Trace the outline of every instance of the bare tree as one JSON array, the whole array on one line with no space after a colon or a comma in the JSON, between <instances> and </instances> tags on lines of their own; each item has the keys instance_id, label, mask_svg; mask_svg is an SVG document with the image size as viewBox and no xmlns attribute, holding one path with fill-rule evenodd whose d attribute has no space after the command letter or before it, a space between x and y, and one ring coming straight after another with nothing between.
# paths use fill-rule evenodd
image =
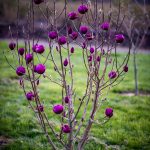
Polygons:
<instances>
[{"instance_id":1,"label":"bare tree","mask_svg":"<svg viewBox=\"0 0 150 150\"><path fill-rule=\"evenodd\" d=\"M71 150L75 148L77 142L78 145L76 149L81 150L88 140L89 139L89 133L93 124L104 125L113 115L113 108L106 108L105 114L104 118L96 119L96 114L101 107L102 104L107 100L107 96L110 89L120 83L123 79L125 74L128 70L128 64L130 53L130 47L125 59L118 63L116 46L124 41L124 35L119 33L123 22L123 18L120 22L121 9L119 1L118 10L116 16L116 24L112 24L112 4L111 0L109 4L109 11L107 14L104 10L104 5L103 1L100 6L97 0L91 1L86 1L82 0L77 10L73 10L73 5L69 0L65 0L61 10L57 10L57 5L56 0L53 0L53 9L50 9L49 2L45 0L29 0L27 3L28 8L27 17L27 26L23 27L24 39L24 47L19 48L18 38L10 43L9 46L13 55L18 61L16 66L12 66L7 58L7 54L4 53L6 59L10 65L16 72L20 79L20 85L23 90L31 108L34 112L50 144L53 149L62 149ZM42 78L57 85L61 89L60 102L53 106L54 117L59 114L60 130L56 130L54 125L49 121L51 120L44 110L45 108L39 94L39 80ZM79 96L75 89L76 89L74 69L72 58L76 47L72 47L73 43L81 49L82 53L81 57L83 61L78 63L76 66L81 65L86 74L85 90L83 95ZM34 32L35 22L34 17L35 9L40 9L42 17L46 20L47 38L47 42L50 47L46 54L44 46L40 44L40 39L34 39ZM46 66L54 69L55 76L49 76L46 70ZM65 19L60 28L59 28L57 23L63 15ZM30 83L30 92L26 87L26 82ZM18 23L19 21L19 0L18 1ZM68 12L68 7L72 7L72 11ZM113 58L112 51L115 50L115 55ZM91 110L89 115L86 110ZM56 140L60 143L56 145L55 140ZM41 57L46 59L42 62ZM113 28L115 32L111 32ZM79 103L76 102L78 98ZM38 60L39 64L35 61ZM81 130L84 132L81 134Z\"/></svg>"},{"instance_id":2,"label":"bare tree","mask_svg":"<svg viewBox=\"0 0 150 150\"><path fill-rule=\"evenodd\" d=\"M149 26L150 26L150 19L149 14L150 14L148 6L146 6L146 2L147 1L143 0L143 3L141 4L136 0L133 1L129 0L127 1L122 1L122 6L124 10L124 13L120 15L124 16L124 15L126 16L124 20L123 25L125 32L127 35L131 43L132 47L131 49L133 53L133 64L134 72L135 90L135 95L137 95L139 94L138 81L138 70L137 59L137 55L138 49L140 49L144 41L145 37L146 33L147 34Z\"/></svg>"}]
</instances>

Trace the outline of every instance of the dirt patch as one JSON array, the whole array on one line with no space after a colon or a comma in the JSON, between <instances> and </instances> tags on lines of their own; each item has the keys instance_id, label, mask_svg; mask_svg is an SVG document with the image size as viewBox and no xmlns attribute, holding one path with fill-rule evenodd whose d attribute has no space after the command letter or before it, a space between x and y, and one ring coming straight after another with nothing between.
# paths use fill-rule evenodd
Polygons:
<instances>
[{"instance_id":1,"label":"dirt patch","mask_svg":"<svg viewBox=\"0 0 150 150\"><path fill-rule=\"evenodd\" d=\"M0 136L0 147L6 146L7 145L13 141L13 140L4 136Z\"/></svg>"},{"instance_id":2,"label":"dirt patch","mask_svg":"<svg viewBox=\"0 0 150 150\"><path fill-rule=\"evenodd\" d=\"M135 93L130 91L125 91L127 92L121 92L120 95L132 97L133 96L135 96ZM150 92L148 92L140 91L138 95L136 96L150 96Z\"/></svg>"}]
</instances>

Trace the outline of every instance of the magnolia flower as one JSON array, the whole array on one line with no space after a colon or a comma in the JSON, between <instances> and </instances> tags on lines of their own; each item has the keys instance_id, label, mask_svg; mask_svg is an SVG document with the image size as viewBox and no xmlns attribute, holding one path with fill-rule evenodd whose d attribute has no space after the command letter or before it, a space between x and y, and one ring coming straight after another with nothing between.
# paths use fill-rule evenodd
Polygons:
<instances>
[{"instance_id":1,"label":"magnolia flower","mask_svg":"<svg viewBox=\"0 0 150 150\"><path fill-rule=\"evenodd\" d=\"M9 43L9 48L12 50L14 50L16 46L16 43L12 42Z\"/></svg>"},{"instance_id":2,"label":"magnolia flower","mask_svg":"<svg viewBox=\"0 0 150 150\"><path fill-rule=\"evenodd\" d=\"M24 75L26 72L25 68L23 66L19 66L18 68L17 66L16 73L19 77L20 76Z\"/></svg>"},{"instance_id":3,"label":"magnolia flower","mask_svg":"<svg viewBox=\"0 0 150 150\"><path fill-rule=\"evenodd\" d=\"M86 34L89 28L86 26L81 26L80 29L79 29L82 34Z\"/></svg>"},{"instance_id":4,"label":"magnolia flower","mask_svg":"<svg viewBox=\"0 0 150 150\"><path fill-rule=\"evenodd\" d=\"M102 22L101 28L104 30L108 30L109 28L109 23L108 22L104 22L103 24Z\"/></svg>"},{"instance_id":5,"label":"magnolia flower","mask_svg":"<svg viewBox=\"0 0 150 150\"><path fill-rule=\"evenodd\" d=\"M27 55L26 53L25 60L26 58L26 63L30 63L33 59L33 55L29 53Z\"/></svg>"},{"instance_id":6,"label":"magnolia flower","mask_svg":"<svg viewBox=\"0 0 150 150\"><path fill-rule=\"evenodd\" d=\"M65 36L61 36L60 38L59 36L58 42L60 45L64 45L67 41Z\"/></svg>"},{"instance_id":7,"label":"magnolia flower","mask_svg":"<svg viewBox=\"0 0 150 150\"><path fill-rule=\"evenodd\" d=\"M78 18L78 14L75 12L70 12L68 15L68 16L70 20L74 20Z\"/></svg>"},{"instance_id":8,"label":"magnolia flower","mask_svg":"<svg viewBox=\"0 0 150 150\"><path fill-rule=\"evenodd\" d=\"M66 58L63 63L65 67L68 65L68 59Z\"/></svg>"},{"instance_id":9,"label":"magnolia flower","mask_svg":"<svg viewBox=\"0 0 150 150\"><path fill-rule=\"evenodd\" d=\"M123 42L125 38L123 34L117 34L119 35L115 35L115 39L117 43L122 43Z\"/></svg>"},{"instance_id":10,"label":"magnolia flower","mask_svg":"<svg viewBox=\"0 0 150 150\"><path fill-rule=\"evenodd\" d=\"M54 105L53 108L53 112L57 114L61 114L62 113L64 109L63 105L57 104L58 105Z\"/></svg>"},{"instance_id":11,"label":"magnolia flower","mask_svg":"<svg viewBox=\"0 0 150 150\"><path fill-rule=\"evenodd\" d=\"M66 124L62 126L62 131L65 133L70 133L71 129L70 129L69 125Z\"/></svg>"},{"instance_id":12,"label":"magnolia flower","mask_svg":"<svg viewBox=\"0 0 150 150\"><path fill-rule=\"evenodd\" d=\"M88 10L88 7L85 5L80 5L78 8L78 12L81 14L85 14Z\"/></svg>"},{"instance_id":13,"label":"magnolia flower","mask_svg":"<svg viewBox=\"0 0 150 150\"><path fill-rule=\"evenodd\" d=\"M50 39L54 39L58 37L58 35L56 31L50 31L48 35Z\"/></svg>"},{"instance_id":14,"label":"magnolia flower","mask_svg":"<svg viewBox=\"0 0 150 150\"><path fill-rule=\"evenodd\" d=\"M33 92L28 92L26 95L27 100L33 100L34 96Z\"/></svg>"},{"instance_id":15,"label":"magnolia flower","mask_svg":"<svg viewBox=\"0 0 150 150\"><path fill-rule=\"evenodd\" d=\"M45 1L43 0L34 0L34 3L36 4L40 4Z\"/></svg>"},{"instance_id":16,"label":"magnolia flower","mask_svg":"<svg viewBox=\"0 0 150 150\"><path fill-rule=\"evenodd\" d=\"M117 75L118 74L114 71L111 71L108 75L110 79L114 79Z\"/></svg>"},{"instance_id":17,"label":"magnolia flower","mask_svg":"<svg viewBox=\"0 0 150 150\"><path fill-rule=\"evenodd\" d=\"M18 54L22 56L24 53L25 49L23 48L19 48L18 50Z\"/></svg>"},{"instance_id":18,"label":"magnolia flower","mask_svg":"<svg viewBox=\"0 0 150 150\"><path fill-rule=\"evenodd\" d=\"M40 54L42 54L45 50L44 46L42 45L37 45L36 48L36 52Z\"/></svg>"},{"instance_id":19,"label":"magnolia flower","mask_svg":"<svg viewBox=\"0 0 150 150\"><path fill-rule=\"evenodd\" d=\"M110 118L111 117L113 116L113 109L111 108L106 108L105 113L106 116Z\"/></svg>"},{"instance_id":20,"label":"magnolia flower","mask_svg":"<svg viewBox=\"0 0 150 150\"><path fill-rule=\"evenodd\" d=\"M39 65L36 65L34 69L36 73L37 72L39 74L43 74L44 73L46 69L45 65L41 64L37 64Z\"/></svg>"},{"instance_id":21,"label":"magnolia flower","mask_svg":"<svg viewBox=\"0 0 150 150\"><path fill-rule=\"evenodd\" d=\"M126 64L123 68L124 72L128 72L128 66Z\"/></svg>"}]
</instances>

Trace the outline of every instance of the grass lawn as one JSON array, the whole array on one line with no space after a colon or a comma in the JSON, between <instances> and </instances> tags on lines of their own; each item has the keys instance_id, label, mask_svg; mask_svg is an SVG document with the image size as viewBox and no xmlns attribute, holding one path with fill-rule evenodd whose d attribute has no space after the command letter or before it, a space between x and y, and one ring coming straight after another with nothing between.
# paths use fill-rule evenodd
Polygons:
<instances>
[{"instance_id":1,"label":"grass lawn","mask_svg":"<svg viewBox=\"0 0 150 150\"><path fill-rule=\"evenodd\" d=\"M123 82L121 82L118 86L113 88L110 92L107 100L102 107L99 112L98 118L104 116L104 111L106 107L114 107L114 116L103 126L101 126L94 124L90 134L91 139L86 145L84 149L87 150L99 150L104 149L104 144L108 145L110 149L114 149L115 147L122 150L150 150L150 96L133 96L131 97L118 94L123 91L134 91L134 81L133 74L132 55L129 64L129 71L126 76ZM12 54L8 52L7 47L7 43L3 42L0 42L0 149L9 150L48 150L50 149L44 134L43 133L34 116L32 110L28 107L28 103L24 96L22 89L19 87L18 78L15 73L10 67L7 63L3 54L3 49L7 55L11 65L16 66L17 63ZM58 116L54 121L54 114L52 111L51 105L61 101L60 91L59 87L51 83L49 83L45 80L41 79L39 87L40 87L40 98L44 101L45 110L48 115L50 121L56 124L54 125L57 131L60 127L59 120ZM139 89L150 93L150 55L139 54L137 56L138 64ZM84 85L85 77L85 73L80 62L82 64L81 51L77 49L73 55L72 60L75 65L75 84L78 88L77 87L76 91L79 96L83 94ZM51 75L53 77L57 77L56 73L52 73L53 64L47 64L47 67L50 66L47 70ZM124 53L119 53L118 56L119 60L122 60L125 55ZM27 83L27 88L31 89L30 88ZM88 113L91 111L88 109Z\"/></svg>"}]
</instances>

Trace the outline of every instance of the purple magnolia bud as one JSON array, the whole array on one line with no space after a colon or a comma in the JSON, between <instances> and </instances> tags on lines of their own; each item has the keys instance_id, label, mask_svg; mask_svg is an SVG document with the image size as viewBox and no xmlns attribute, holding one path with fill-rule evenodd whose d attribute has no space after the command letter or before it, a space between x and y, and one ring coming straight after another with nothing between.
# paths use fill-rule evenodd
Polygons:
<instances>
[{"instance_id":1,"label":"purple magnolia bud","mask_svg":"<svg viewBox=\"0 0 150 150\"><path fill-rule=\"evenodd\" d=\"M80 29L79 29L82 34L86 34L89 28L86 26L81 26Z\"/></svg>"},{"instance_id":2,"label":"purple magnolia bud","mask_svg":"<svg viewBox=\"0 0 150 150\"><path fill-rule=\"evenodd\" d=\"M102 56L103 55L105 54L105 50L103 49L101 49Z\"/></svg>"},{"instance_id":3,"label":"purple magnolia bud","mask_svg":"<svg viewBox=\"0 0 150 150\"><path fill-rule=\"evenodd\" d=\"M16 73L19 77L20 76L24 75L26 72L25 68L23 66L19 66L18 68L17 66Z\"/></svg>"},{"instance_id":4,"label":"purple magnolia bud","mask_svg":"<svg viewBox=\"0 0 150 150\"><path fill-rule=\"evenodd\" d=\"M30 63L33 59L33 55L29 53L27 54L26 54L25 58L27 63Z\"/></svg>"},{"instance_id":5,"label":"purple magnolia bud","mask_svg":"<svg viewBox=\"0 0 150 150\"><path fill-rule=\"evenodd\" d=\"M22 56L24 53L25 49L23 48L19 48L18 50L18 54L20 54Z\"/></svg>"},{"instance_id":6,"label":"purple magnolia bud","mask_svg":"<svg viewBox=\"0 0 150 150\"><path fill-rule=\"evenodd\" d=\"M65 103L69 103L70 100L68 96L67 95L64 99Z\"/></svg>"},{"instance_id":7,"label":"purple magnolia bud","mask_svg":"<svg viewBox=\"0 0 150 150\"><path fill-rule=\"evenodd\" d=\"M39 85L39 80L37 80L36 84Z\"/></svg>"},{"instance_id":8,"label":"purple magnolia bud","mask_svg":"<svg viewBox=\"0 0 150 150\"><path fill-rule=\"evenodd\" d=\"M38 45L39 44L34 44L36 45L33 45L32 49L35 53L36 52L36 48Z\"/></svg>"},{"instance_id":9,"label":"purple magnolia bud","mask_svg":"<svg viewBox=\"0 0 150 150\"><path fill-rule=\"evenodd\" d=\"M123 68L124 72L128 72L128 66L126 64Z\"/></svg>"},{"instance_id":10,"label":"purple magnolia bud","mask_svg":"<svg viewBox=\"0 0 150 150\"><path fill-rule=\"evenodd\" d=\"M78 33L76 32L71 32L73 33L69 36L74 40L76 40L78 36Z\"/></svg>"},{"instance_id":11,"label":"purple magnolia bud","mask_svg":"<svg viewBox=\"0 0 150 150\"><path fill-rule=\"evenodd\" d=\"M36 52L40 54L42 54L45 50L44 46L42 45L37 45L36 48Z\"/></svg>"},{"instance_id":12,"label":"purple magnolia bud","mask_svg":"<svg viewBox=\"0 0 150 150\"><path fill-rule=\"evenodd\" d=\"M63 63L65 67L68 65L68 59L66 58Z\"/></svg>"},{"instance_id":13,"label":"purple magnolia bud","mask_svg":"<svg viewBox=\"0 0 150 150\"><path fill-rule=\"evenodd\" d=\"M36 68L36 64L33 69L35 73L37 73Z\"/></svg>"},{"instance_id":14,"label":"purple magnolia bud","mask_svg":"<svg viewBox=\"0 0 150 150\"><path fill-rule=\"evenodd\" d=\"M101 59L100 56L97 56L97 62L100 62Z\"/></svg>"},{"instance_id":15,"label":"purple magnolia bud","mask_svg":"<svg viewBox=\"0 0 150 150\"><path fill-rule=\"evenodd\" d=\"M75 12L70 12L68 15L68 16L70 20L74 20L78 18L78 14Z\"/></svg>"},{"instance_id":16,"label":"purple magnolia bud","mask_svg":"<svg viewBox=\"0 0 150 150\"><path fill-rule=\"evenodd\" d=\"M37 64L39 65L36 65L35 70L38 74L43 74L44 73L46 69L45 65L41 64Z\"/></svg>"},{"instance_id":17,"label":"purple magnolia bud","mask_svg":"<svg viewBox=\"0 0 150 150\"><path fill-rule=\"evenodd\" d=\"M106 116L110 118L111 117L113 116L113 109L111 108L106 108L105 113Z\"/></svg>"},{"instance_id":18,"label":"purple magnolia bud","mask_svg":"<svg viewBox=\"0 0 150 150\"><path fill-rule=\"evenodd\" d=\"M83 42L82 47L84 50L86 47L86 46L85 42Z\"/></svg>"},{"instance_id":19,"label":"purple magnolia bud","mask_svg":"<svg viewBox=\"0 0 150 150\"><path fill-rule=\"evenodd\" d=\"M16 43L12 42L10 42L9 45L10 50L14 50L16 46Z\"/></svg>"},{"instance_id":20,"label":"purple magnolia bud","mask_svg":"<svg viewBox=\"0 0 150 150\"><path fill-rule=\"evenodd\" d=\"M78 12L81 14L85 14L88 10L88 7L85 5L80 5L78 8Z\"/></svg>"},{"instance_id":21,"label":"purple magnolia bud","mask_svg":"<svg viewBox=\"0 0 150 150\"><path fill-rule=\"evenodd\" d=\"M70 129L69 125L66 124L62 126L62 131L65 133L70 133L71 129Z\"/></svg>"},{"instance_id":22,"label":"purple magnolia bud","mask_svg":"<svg viewBox=\"0 0 150 150\"><path fill-rule=\"evenodd\" d=\"M43 0L34 0L34 3L36 4L40 4L45 1Z\"/></svg>"},{"instance_id":23,"label":"purple magnolia bud","mask_svg":"<svg viewBox=\"0 0 150 150\"><path fill-rule=\"evenodd\" d=\"M119 35L115 35L115 39L117 43L122 43L123 42L125 38L123 34L117 34Z\"/></svg>"},{"instance_id":24,"label":"purple magnolia bud","mask_svg":"<svg viewBox=\"0 0 150 150\"><path fill-rule=\"evenodd\" d=\"M72 34L73 31L71 27L68 27L68 34Z\"/></svg>"},{"instance_id":25,"label":"purple magnolia bud","mask_svg":"<svg viewBox=\"0 0 150 150\"><path fill-rule=\"evenodd\" d=\"M58 42L61 46L62 45L66 43L67 41L65 36L61 36L60 38L59 36Z\"/></svg>"},{"instance_id":26,"label":"purple magnolia bud","mask_svg":"<svg viewBox=\"0 0 150 150\"><path fill-rule=\"evenodd\" d=\"M114 71L111 71L108 75L110 79L114 79L117 75L118 74Z\"/></svg>"},{"instance_id":27,"label":"purple magnolia bud","mask_svg":"<svg viewBox=\"0 0 150 150\"><path fill-rule=\"evenodd\" d=\"M54 39L58 37L58 35L56 31L50 31L49 34L48 34L50 39Z\"/></svg>"},{"instance_id":28,"label":"purple magnolia bud","mask_svg":"<svg viewBox=\"0 0 150 150\"><path fill-rule=\"evenodd\" d=\"M109 28L109 23L108 22L104 22L103 24L102 22L101 29L105 30L108 30Z\"/></svg>"},{"instance_id":29,"label":"purple magnolia bud","mask_svg":"<svg viewBox=\"0 0 150 150\"><path fill-rule=\"evenodd\" d=\"M92 33L87 33L86 35L86 39L89 41L93 39L94 37Z\"/></svg>"},{"instance_id":30,"label":"purple magnolia bud","mask_svg":"<svg viewBox=\"0 0 150 150\"><path fill-rule=\"evenodd\" d=\"M73 46L70 50L71 53L74 53L74 48Z\"/></svg>"},{"instance_id":31,"label":"purple magnolia bud","mask_svg":"<svg viewBox=\"0 0 150 150\"><path fill-rule=\"evenodd\" d=\"M92 61L92 56L90 56L92 55L88 56L88 61Z\"/></svg>"},{"instance_id":32,"label":"purple magnolia bud","mask_svg":"<svg viewBox=\"0 0 150 150\"><path fill-rule=\"evenodd\" d=\"M27 100L31 100L30 101L34 99L34 94L32 92L28 92L26 95Z\"/></svg>"},{"instance_id":33,"label":"purple magnolia bud","mask_svg":"<svg viewBox=\"0 0 150 150\"><path fill-rule=\"evenodd\" d=\"M53 108L53 112L57 114L61 114L62 113L64 109L63 105L57 104L58 105L54 105Z\"/></svg>"},{"instance_id":34,"label":"purple magnolia bud","mask_svg":"<svg viewBox=\"0 0 150 150\"><path fill-rule=\"evenodd\" d=\"M44 106L42 105L38 105L36 109L37 110L41 112L45 111L44 110Z\"/></svg>"},{"instance_id":35,"label":"purple magnolia bud","mask_svg":"<svg viewBox=\"0 0 150 150\"><path fill-rule=\"evenodd\" d=\"M93 47L91 47L90 50L91 55L93 52L94 54L94 50L95 51Z\"/></svg>"}]
</instances>

